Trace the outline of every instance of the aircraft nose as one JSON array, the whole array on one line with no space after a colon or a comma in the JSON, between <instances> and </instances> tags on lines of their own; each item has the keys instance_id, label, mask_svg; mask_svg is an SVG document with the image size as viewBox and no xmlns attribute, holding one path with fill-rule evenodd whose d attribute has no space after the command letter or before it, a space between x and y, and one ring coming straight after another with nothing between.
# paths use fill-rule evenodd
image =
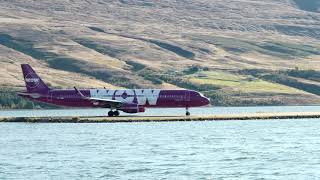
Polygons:
<instances>
[{"instance_id":1,"label":"aircraft nose","mask_svg":"<svg viewBox=\"0 0 320 180\"><path fill-rule=\"evenodd\" d=\"M206 98L207 103L206 101L207 105L211 104L211 99L210 98Z\"/></svg>"},{"instance_id":2,"label":"aircraft nose","mask_svg":"<svg viewBox=\"0 0 320 180\"><path fill-rule=\"evenodd\" d=\"M203 100L204 105L209 105L211 102L210 98L204 97Z\"/></svg>"}]
</instances>

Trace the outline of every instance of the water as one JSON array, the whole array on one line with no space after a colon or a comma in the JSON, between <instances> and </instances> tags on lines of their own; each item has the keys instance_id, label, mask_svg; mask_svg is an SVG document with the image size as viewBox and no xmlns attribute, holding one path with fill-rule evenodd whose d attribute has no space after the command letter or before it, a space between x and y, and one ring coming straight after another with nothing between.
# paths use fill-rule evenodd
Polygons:
<instances>
[{"instance_id":1,"label":"water","mask_svg":"<svg viewBox=\"0 0 320 180\"><path fill-rule=\"evenodd\" d=\"M307 119L305 120L238 121L212 122L185 122L141 123L95 124L41 124L19 123L0 123L0 179L261 179L320 179L320 140L320 121Z\"/></svg>"},{"instance_id":2,"label":"water","mask_svg":"<svg viewBox=\"0 0 320 180\"><path fill-rule=\"evenodd\" d=\"M248 113L265 112L320 112L320 106L271 106L267 107L220 107L198 108L190 108L191 115L203 115L226 114ZM57 110L4 110L0 111L0 117L46 117L51 116L49 117L60 116L107 116L108 109L61 109ZM185 109L181 108L176 109L147 109L145 113L132 114L129 116L185 116ZM130 114L122 113L121 111L121 115L127 116Z\"/></svg>"},{"instance_id":3,"label":"water","mask_svg":"<svg viewBox=\"0 0 320 180\"><path fill-rule=\"evenodd\" d=\"M315 12L319 12L320 5L319 0L293 0L299 8L306 11Z\"/></svg>"},{"instance_id":4,"label":"water","mask_svg":"<svg viewBox=\"0 0 320 180\"><path fill-rule=\"evenodd\" d=\"M41 124L19 123L0 123L0 179L320 179L320 150L320 122L316 119L306 119L303 120L236 121L216 122L179 122L145 123L93 124ZM288 107L260 107L226 108L222 107L191 109L192 115L226 114L264 112L315 112L320 111L320 106L290 106ZM104 109L75 109L71 110L12 110L0 111L0 117L31 117L54 116L97 116L104 115L108 111ZM148 116L173 115L184 115L185 109L150 109L144 115Z\"/></svg>"}]
</instances>

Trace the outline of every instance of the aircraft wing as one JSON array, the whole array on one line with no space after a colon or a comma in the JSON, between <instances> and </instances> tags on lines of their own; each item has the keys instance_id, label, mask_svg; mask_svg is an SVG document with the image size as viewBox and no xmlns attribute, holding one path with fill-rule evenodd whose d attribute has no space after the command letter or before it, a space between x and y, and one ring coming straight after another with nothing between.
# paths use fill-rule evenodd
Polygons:
<instances>
[{"instance_id":1,"label":"aircraft wing","mask_svg":"<svg viewBox=\"0 0 320 180\"><path fill-rule=\"evenodd\" d=\"M100 98L96 98L88 97L82 94L81 91L79 91L75 86L74 88L80 96L84 99L86 99L90 101L95 105L107 108L119 108L123 103L121 101L108 99Z\"/></svg>"}]
</instances>

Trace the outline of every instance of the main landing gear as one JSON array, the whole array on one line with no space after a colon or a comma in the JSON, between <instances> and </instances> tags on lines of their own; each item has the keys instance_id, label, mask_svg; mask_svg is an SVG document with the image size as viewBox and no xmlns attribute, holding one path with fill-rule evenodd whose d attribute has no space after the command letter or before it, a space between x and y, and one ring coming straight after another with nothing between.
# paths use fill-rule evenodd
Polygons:
<instances>
[{"instance_id":1,"label":"main landing gear","mask_svg":"<svg viewBox=\"0 0 320 180\"><path fill-rule=\"evenodd\" d=\"M114 111L113 112L112 110L108 112L108 115L109 117L118 116L120 115L120 112L118 110Z\"/></svg>"},{"instance_id":2,"label":"main landing gear","mask_svg":"<svg viewBox=\"0 0 320 180\"><path fill-rule=\"evenodd\" d=\"M190 116L189 107L186 107L186 116Z\"/></svg>"}]
</instances>

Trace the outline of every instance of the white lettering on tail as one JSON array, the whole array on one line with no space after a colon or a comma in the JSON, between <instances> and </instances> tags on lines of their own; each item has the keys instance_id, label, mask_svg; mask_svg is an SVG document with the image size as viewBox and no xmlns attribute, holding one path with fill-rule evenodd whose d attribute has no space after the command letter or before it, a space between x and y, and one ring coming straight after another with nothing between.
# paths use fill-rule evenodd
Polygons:
<instances>
[{"instance_id":1,"label":"white lettering on tail","mask_svg":"<svg viewBox=\"0 0 320 180\"><path fill-rule=\"evenodd\" d=\"M27 78L24 80L28 83L38 83L40 81L39 78Z\"/></svg>"}]
</instances>

